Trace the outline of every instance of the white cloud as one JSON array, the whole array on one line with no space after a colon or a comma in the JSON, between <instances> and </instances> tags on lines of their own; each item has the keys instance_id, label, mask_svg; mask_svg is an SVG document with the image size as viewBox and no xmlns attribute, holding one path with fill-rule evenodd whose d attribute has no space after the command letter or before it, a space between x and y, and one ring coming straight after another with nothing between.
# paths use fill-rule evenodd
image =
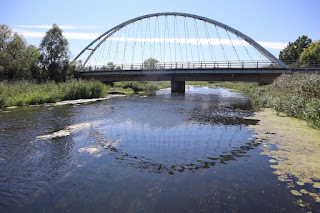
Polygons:
<instances>
[{"instance_id":1,"label":"white cloud","mask_svg":"<svg viewBox=\"0 0 320 213\"><path fill-rule=\"evenodd\" d=\"M97 38L97 37L101 35L100 33L83 33L67 32L63 32L63 35L68 39L72 39L89 40L93 40ZM17 29L13 29L14 32L17 32L22 35L26 38L42 38L45 36L45 32L28 31L24 30Z\"/></svg>"},{"instance_id":2,"label":"white cloud","mask_svg":"<svg viewBox=\"0 0 320 213\"><path fill-rule=\"evenodd\" d=\"M107 28L104 26L88 26L84 25L82 26L66 25L59 25L60 28L64 30L70 30L85 29L83 30L90 29L97 29L102 30ZM52 27L52 25L16 25L15 27L21 28L34 29L51 29Z\"/></svg>"},{"instance_id":3,"label":"white cloud","mask_svg":"<svg viewBox=\"0 0 320 213\"><path fill-rule=\"evenodd\" d=\"M118 41L118 40L123 42L127 41L132 42L161 43L178 43L182 44L201 45L220 45L249 46L248 42L238 40L220 39L214 38L210 39L202 38L148 38L119 38L115 37L108 38L111 40ZM88 33L68 32L64 32L63 35L68 39L91 40L95 39L102 34L98 33ZM263 47L272 49L281 50L287 46L287 43L279 42L256 41ZM13 29L14 31L19 33L23 35L24 37L29 38L42 38L45 34L45 32L28 31L19 29ZM51 28L51 26L47 26L36 26L39 27L46 27ZM23 26L22 24L18 26ZM45 28L40 28L43 29Z\"/></svg>"},{"instance_id":4,"label":"white cloud","mask_svg":"<svg viewBox=\"0 0 320 213\"><path fill-rule=\"evenodd\" d=\"M261 41L257 41L257 43L258 43L265 48L275 49L279 50L283 50L288 44L287 43L279 42L271 42Z\"/></svg>"}]
</instances>

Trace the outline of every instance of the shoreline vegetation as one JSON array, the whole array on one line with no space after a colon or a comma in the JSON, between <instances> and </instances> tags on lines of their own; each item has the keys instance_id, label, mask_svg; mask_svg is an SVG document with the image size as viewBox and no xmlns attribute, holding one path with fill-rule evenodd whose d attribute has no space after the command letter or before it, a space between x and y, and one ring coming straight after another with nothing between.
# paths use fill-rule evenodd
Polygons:
<instances>
[{"instance_id":1,"label":"shoreline vegetation","mask_svg":"<svg viewBox=\"0 0 320 213\"><path fill-rule=\"evenodd\" d=\"M213 88L221 87L235 90L246 94L252 97L253 103L259 106L274 109L279 113L284 113L289 116L305 120L314 128L320 129L320 75L314 74L295 74L291 75L283 75L276 79L273 84L260 86L258 83L242 82L186 82L187 85L207 86ZM15 106L32 105L36 104L53 103L69 100L99 98L104 98L108 94L116 94L131 95L136 93L155 94L156 90L162 89L170 87L170 82L162 81L164 82L115 82L109 85L104 84L98 81L90 80L91 81L74 79L62 83L48 82L39 84L29 81L20 81L11 83L4 81L0 82L0 108Z\"/></svg>"},{"instance_id":2,"label":"shoreline vegetation","mask_svg":"<svg viewBox=\"0 0 320 213\"><path fill-rule=\"evenodd\" d=\"M258 83L234 82L212 82L207 86L212 87L221 87L231 89L247 94L252 98L253 104L263 108L271 108L276 110L277 114L283 113L290 117L298 118L307 121L309 125L317 129L320 129L320 75L316 74L301 74L297 73L292 75L285 74L277 78L272 84L260 86Z\"/></svg>"},{"instance_id":3,"label":"shoreline vegetation","mask_svg":"<svg viewBox=\"0 0 320 213\"><path fill-rule=\"evenodd\" d=\"M116 82L110 86L94 80L78 80L74 79L64 82L57 83L53 81L42 83L37 83L30 81L24 81L10 82L4 81L0 82L0 109L7 107L18 106L33 105L49 103L55 103L68 100L89 99L105 98L109 94L116 94L131 95L136 93L155 94L155 91L161 89L170 87L170 82Z\"/></svg>"}]
</instances>

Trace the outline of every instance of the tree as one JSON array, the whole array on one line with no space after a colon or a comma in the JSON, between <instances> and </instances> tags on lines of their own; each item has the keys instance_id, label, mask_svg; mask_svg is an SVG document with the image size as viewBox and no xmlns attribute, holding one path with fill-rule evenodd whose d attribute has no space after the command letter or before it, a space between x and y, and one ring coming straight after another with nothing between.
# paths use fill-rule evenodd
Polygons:
<instances>
[{"instance_id":1,"label":"tree","mask_svg":"<svg viewBox=\"0 0 320 213\"><path fill-rule=\"evenodd\" d=\"M279 59L282 60L297 60L299 59L301 54L304 50L306 48L312 43L312 40L307 36L303 35L302 37L299 36L297 40L294 42L293 43L289 42L289 43L281 52L280 50Z\"/></svg>"},{"instance_id":2,"label":"tree","mask_svg":"<svg viewBox=\"0 0 320 213\"><path fill-rule=\"evenodd\" d=\"M311 44L307 49L306 47L302 53L301 53L300 57L300 61L306 61L315 60L319 60L320 62L320 39L319 41L313 42Z\"/></svg>"},{"instance_id":3,"label":"tree","mask_svg":"<svg viewBox=\"0 0 320 213\"><path fill-rule=\"evenodd\" d=\"M71 74L69 64L69 56L68 41L64 38L62 30L55 24L53 24L52 28L48 31L42 40L39 49L41 54L40 56L40 60L42 67L46 72L47 76L50 80L55 80L56 82L61 81L65 81Z\"/></svg>"},{"instance_id":4,"label":"tree","mask_svg":"<svg viewBox=\"0 0 320 213\"><path fill-rule=\"evenodd\" d=\"M116 67L115 66L113 62L108 62L107 65L108 69L112 70Z\"/></svg>"},{"instance_id":5,"label":"tree","mask_svg":"<svg viewBox=\"0 0 320 213\"><path fill-rule=\"evenodd\" d=\"M153 58L150 58L144 61L144 67L147 69L155 69L158 62L159 62L158 60Z\"/></svg>"},{"instance_id":6,"label":"tree","mask_svg":"<svg viewBox=\"0 0 320 213\"><path fill-rule=\"evenodd\" d=\"M30 45L28 46L23 37L18 34L13 32L7 25L0 25L0 79L16 80L25 79L30 79L34 77L33 74L39 70L38 63L39 52L34 46Z\"/></svg>"}]
</instances>

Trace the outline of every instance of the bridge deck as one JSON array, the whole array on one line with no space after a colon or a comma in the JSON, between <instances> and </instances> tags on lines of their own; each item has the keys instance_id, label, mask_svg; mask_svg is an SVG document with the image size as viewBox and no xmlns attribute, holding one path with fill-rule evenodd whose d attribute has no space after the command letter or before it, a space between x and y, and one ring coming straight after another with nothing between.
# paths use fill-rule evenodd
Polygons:
<instances>
[{"instance_id":1,"label":"bridge deck","mask_svg":"<svg viewBox=\"0 0 320 213\"><path fill-rule=\"evenodd\" d=\"M266 68L262 69L250 68L240 69L242 68L219 68L213 69L171 69L161 70L157 69L151 70L120 70L92 71L80 72L81 76L88 79L95 79L99 80L103 82L110 81L253 81L258 82L271 83L273 79L285 73L289 74L293 72L291 70L276 68L278 69Z\"/></svg>"}]
</instances>

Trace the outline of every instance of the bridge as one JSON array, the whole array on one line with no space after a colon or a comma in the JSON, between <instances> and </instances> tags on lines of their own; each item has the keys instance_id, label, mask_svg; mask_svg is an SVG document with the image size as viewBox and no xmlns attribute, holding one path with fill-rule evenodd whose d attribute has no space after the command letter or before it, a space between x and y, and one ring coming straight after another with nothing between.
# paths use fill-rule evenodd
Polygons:
<instances>
[{"instance_id":1,"label":"bridge","mask_svg":"<svg viewBox=\"0 0 320 213\"><path fill-rule=\"evenodd\" d=\"M246 35L224 24L205 17L183 13L166 12L146 15L131 19L112 28L101 35L81 51L75 58L82 77L90 79L96 79L103 82L122 81L171 81L171 92L181 93L185 92L185 81L245 81L270 83L277 77L285 73L290 74L296 71L274 56L257 42Z\"/></svg>"}]
</instances>

